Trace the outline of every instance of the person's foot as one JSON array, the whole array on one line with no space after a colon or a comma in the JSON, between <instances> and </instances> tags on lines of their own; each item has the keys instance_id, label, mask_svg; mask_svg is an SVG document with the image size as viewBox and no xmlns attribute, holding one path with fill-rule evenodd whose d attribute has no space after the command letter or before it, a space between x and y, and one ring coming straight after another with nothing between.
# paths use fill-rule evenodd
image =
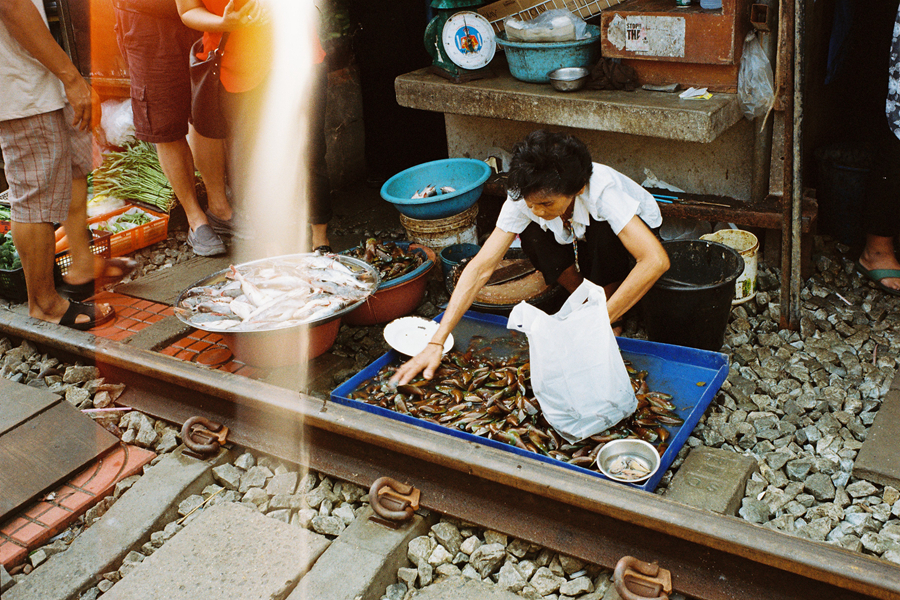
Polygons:
<instances>
[{"instance_id":1,"label":"person's foot","mask_svg":"<svg viewBox=\"0 0 900 600\"><path fill-rule=\"evenodd\" d=\"M867 247L861 254L858 262L862 267L868 271L895 270L900 270L900 263L893 252L872 251ZM885 277L878 280L880 286L900 291L900 277Z\"/></svg>"},{"instance_id":2,"label":"person's foot","mask_svg":"<svg viewBox=\"0 0 900 600\"><path fill-rule=\"evenodd\" d=\"M29 317L81 330L87 330L111 320L115 315L115 309L107 304L84 303L75 301L67 301L61 297L45 306L43 310L38 306L29 306Z\"/></svg>"},{"instance_id":3,"label":"person's foot","mask_svg":"<svg viewBox=\"0 0 900 600\"><path fill-rule=\"evenodd\" d=\"M222 219L207 209L206 214L209 224L213 231L219 235L228 235L240 239L246 240L253 239L255 234L252 227L249 222L236 212L233 213L230 219Z\"/></svg>"},{"instance_id":4,"label":"person's foot","mask_svg":"<svg viewBox=\"0 0 900 600\"><path fill-rule=\"evenodd\" d=\"M215 256L227 253L227 249L221 238L215 232L210 225L202 225L195 230L190 231L186 242L191 246L195 254L202 256Z\"/></svg>"}]
</instances>

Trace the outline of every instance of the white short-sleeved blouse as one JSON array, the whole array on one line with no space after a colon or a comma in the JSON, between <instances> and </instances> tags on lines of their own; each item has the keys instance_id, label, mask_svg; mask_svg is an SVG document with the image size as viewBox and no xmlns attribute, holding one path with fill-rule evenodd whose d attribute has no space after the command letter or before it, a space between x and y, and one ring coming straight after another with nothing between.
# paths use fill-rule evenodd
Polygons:
<instances>
[{"instance_id":1,"label":"white short-sleeved blouse","mask_svg":"<svg viewBox=\"0 0 900 600\"><path fill-rule=\"evenodd\" d=\"M527 206L523 199L515 201L508 197L501 209L496 225L500 229L509 233L521 234L531 222L537 223L545 230L549 229L554 233L556 241L561 244L571 244L574 237L582 238L591 218L598 221L607 221L617 236L633 216L637 215L651 228L660 227L662 220L658 205L651 194L634 181L610 167L594 162L592 173L584 192L576 196L572 219L572 232L567 231L560 217L548 221L536 216Z\"/></svg>"}]
</instances>

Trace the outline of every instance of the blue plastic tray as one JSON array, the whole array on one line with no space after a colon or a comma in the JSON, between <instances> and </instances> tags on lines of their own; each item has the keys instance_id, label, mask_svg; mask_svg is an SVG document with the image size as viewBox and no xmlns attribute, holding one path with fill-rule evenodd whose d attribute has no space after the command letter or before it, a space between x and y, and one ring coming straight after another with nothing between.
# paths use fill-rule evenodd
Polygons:
<instances>
[{"instance_id":1,"label":"blue plastic tray","mask_svg":"<svg viewBox=\"0 0 900 600\"><path fill-rule=\"evenodd\" d=\"M684 419L684 424L679 427L666 427L672 432L667 449L661 458L660 467L654 476L640 484L617 482L650 492L654 490L695 427L727 376L728 364L726 354L628 338L617 338L623 357L631 362L635 368L648 370L650 389L672 394L678 415ZM334 390L331 395L332 401L378 415L416 425L444 435L449 435L517 454L523 457L575 470L593 476L609 480L602 473L582 468L545 456L523 450L511 445L435 424L352 399L347 397L366 381L374 377L383 366L402 362L398 352L391 350ZM473 335L481 335L490 339L513 335L506 327L507 317L468 311L453 332L455 349L465 349ZM439 321L443 314L434 319Z\"/></svg>"}]
</instances>

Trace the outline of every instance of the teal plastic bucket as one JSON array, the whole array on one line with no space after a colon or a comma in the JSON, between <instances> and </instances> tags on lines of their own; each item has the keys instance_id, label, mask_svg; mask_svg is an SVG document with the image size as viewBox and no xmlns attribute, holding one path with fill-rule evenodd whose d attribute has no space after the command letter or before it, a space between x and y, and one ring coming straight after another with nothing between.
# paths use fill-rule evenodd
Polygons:
<instances>
[{"instance_id":1,"label":"teal plastic bucket","mask_svg":"<svg viewBox=\"0 0 900 600\"><path fill-rule=\"evenodd\" d=\"M508 41L503 33L497 35L497 44L504 49L511 75L519 80L532 83L549 83L549 72L564 67L579 67L592 68L596 63L600 54L600 29L593 25L586 25L586 33L591 36L586 39L569 42L516 42Z\"/></svg>"},{"instance_id":2,"label":"teal plastic bucket","mask_svg":"<svg viewBox=\"0 0 900 600\"><path fill-rule=\"evenodd\" d=\"M442 272L445 283L445 287L449 290L453 290L449 282L450 275L454 266L458 265L463 259L474 257L481 248L479 245L467 243L462 243L458 244L453 244L442 249L439 254L442 265Z\"/></svg>"}]
</instances>

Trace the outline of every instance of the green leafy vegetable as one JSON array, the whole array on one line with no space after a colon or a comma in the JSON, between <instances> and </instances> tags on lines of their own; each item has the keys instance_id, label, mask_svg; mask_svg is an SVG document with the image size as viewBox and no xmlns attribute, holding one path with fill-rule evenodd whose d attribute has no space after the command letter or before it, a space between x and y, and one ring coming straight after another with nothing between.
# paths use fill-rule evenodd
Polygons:
<instances>
[{"instance_id":1,"label":"green leafy vegetable","mask_svg":"<svg viewBox=\"0 0 900 600\"><path fill-rule=\"evenodd\" d=\"M161 167L154 147L146 142L140 141L128 146L123 152L109 152L104 155L104 162L90 175L94 193L126 199L146 204L162 212L168 213L176 199L173 191Z\"/></svg>"},{"instance_id":2,"label":"green leafy vegetable","mask_svg":"<svg viewBox=\"0 0 900 600\"><path fill-rule=\"evenodd\" d=\"M21 268L21 262L17 251L13 243L11 235L5 234L0 234L0 269L5 270L15 270Z\"/></svg>"}]
</instances>

